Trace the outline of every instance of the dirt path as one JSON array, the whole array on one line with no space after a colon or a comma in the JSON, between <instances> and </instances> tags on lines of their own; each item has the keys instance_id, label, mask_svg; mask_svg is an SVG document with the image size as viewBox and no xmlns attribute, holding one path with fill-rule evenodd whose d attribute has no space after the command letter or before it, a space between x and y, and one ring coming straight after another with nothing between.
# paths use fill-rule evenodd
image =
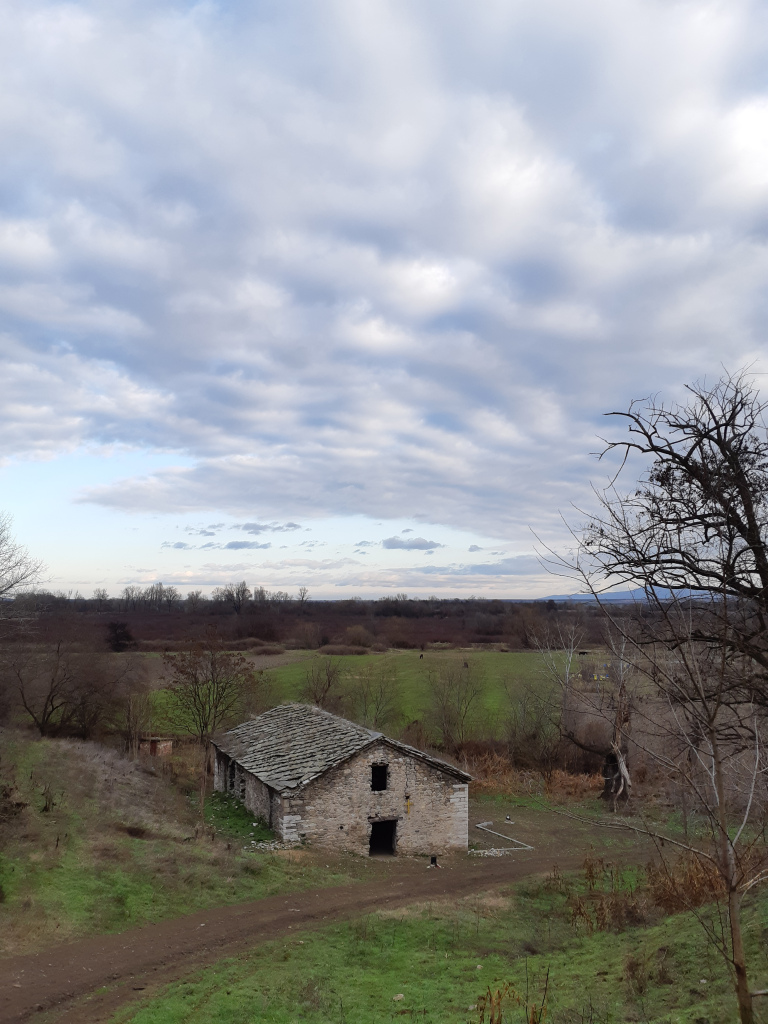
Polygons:
<instances>
[{"instance_id":1,"label":"dirt path","mask_svg":"<svg viewBox=\"0 0 768 1024\"><path fill-rule=\"evenodd\" d=\"M120 934L83 939L36 954L17 957L0 962L0 1021L5 1024L34 1020L89 1024L106 1020L121 1005L206 964L286 934L367 913L383 906L391 907L423 900L460 896L552 869L552 855L533 851L497 858L454 858L440 870L427 870L423 861L399 862L400 869L383 881L316 890L200 912L182 918L134 929ZM558 858L563 869L580 865L584 853Z\"/></svg>"},{"instance_id":2,"label":"dirt path","mask_svg":"<svg viewBox=\"0 0 768 1024\"><path fill-rule=\"evenodd\" d=\"M342 886L278 895L257 901L212 909L111 935L86 938L36 953L0 960L0 1024L34 1021L38 1024L103 1024L120 1006L147 995L196 969L285 935L371 912L379 908L468 895L550 871L556 863L562 870L577 869L597 838L594 831L558 814L488 802L470 806L470 839L479 848L508 848L514 844L475 826L494 816L494 832L513 836L536 847L497 857L469 857L460 854L441 860L441 870L428 870L423 859L396 858L370 861L372 880ZM648 856L639 843L612 843L611 859L625 861Z\"/></svg>"}]
</instances>

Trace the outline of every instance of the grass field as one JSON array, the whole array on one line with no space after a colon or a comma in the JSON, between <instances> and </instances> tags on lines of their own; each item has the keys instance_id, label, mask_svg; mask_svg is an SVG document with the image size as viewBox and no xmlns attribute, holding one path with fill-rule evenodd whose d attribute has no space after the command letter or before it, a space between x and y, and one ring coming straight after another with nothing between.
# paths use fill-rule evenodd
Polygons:
<instances>
[{"instance_id":1,"label":"grass field","mask_svg":"<svg viewBox=\"0 0 768 1024\"><path fill-rule=\"evenodd\" d=\"M381 654L342 656L331 659L340 664L347 679L353 683L355 677L369 670L389 672L394 675L398 697L397 728L422 719L429 704L429 673L451 663L463 666L465 660L482 683L483 693L478 705L478 716L485 736L498 732L510 696L518 696L528 687L539 689L545 682L542 658L537 652L509 652L473 650L452 650L443 652L427 651L421 660L419 651L391 651ZM313 659L325 659L324 655L308 651L301 658L269 670L274 686L274 701L281 703L299 699L309 665ZM178 726L169 716L169 707L165 691L159 689L154 695L153 729L173 732Z\"/></svg>"},{"instance_id":2,"label":"grass field","mask_svg":"<svg viewBox=\"0 0 768 1024\"><path fill-rule=\"evenodd\" d=\"M505 1023L541 1020L553 1024L621 1024L636 1022L660 1024L729 1024L735 1019L735 1001L724 965L706 941L701 926L689 913L657 919L646 926L589 933L572 916L573 894L590 897L583 878L570 885L568 878L465 899L450 905L437 903L380 914L258 947L249 955L224 961L166 989L147 1006L123 1011L113 1019L121 1024L273 1024L373 1024L400 1019L416 1019L435 1024L461 1024L480 1021L479 998L511 985L501 1003ZM762 900L746 909L751 960L757 967L752 983L758 989L768 981L768 966L761 938L768 921L768 901ZM541 1008L546 987L546 1015L531 1018L532 1007ZM638 875L627 872L623 885L637 886Z\"/></svg>"},{"instance_id":3,"label":"grass field","mask_svg":"<svg viewBox=\"0 0 768 1024\"><path fill-rule=\"evenodd\" d=\"M0 853L0 952L20 952L80 934L121 930L132 925L179 915L201 908L260 898L278 892L340 883L356 878L354 863L335 859L328 871L307 861L297 862L269 853L242 852L245 843L271 838L271 834L256 826L246 811L218 797L208 800L205 817L218 829L214 840L199 831L197 806L165 777L148 774L141 767L98 745L62 740L32 740L23 734L3 732L0 782L28 807L3 820Z\"/></svg>"}]
</instances>

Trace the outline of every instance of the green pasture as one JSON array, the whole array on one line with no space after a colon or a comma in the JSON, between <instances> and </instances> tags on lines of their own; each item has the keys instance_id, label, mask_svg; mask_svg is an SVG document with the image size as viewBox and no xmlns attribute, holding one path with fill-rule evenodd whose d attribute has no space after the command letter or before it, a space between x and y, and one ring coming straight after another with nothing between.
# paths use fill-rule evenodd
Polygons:
<instances>
[{"instance_id":1,"label":"green pasture","mask_svg":"<svg viewBox=\"0 0 768 1024\"><path fill-rule=\"evenodd\" d=\"M632 1021L660 1024L730 1024L736 1017L736 1004L725 965L705 937L701 924L689 913L658 919L640 926L589 932L571 913L573 892L587 897L585 882L566 885L561 891L545 882L445 903L432 903L379 914L265 944L238 958L224 960L165 989L144 1006L124 1009L113 1018L114 1024L328 1024L378 1024L403 1018L443 1024L464 1024L483 1020L477 1005L483 996L508 988L502 1001L503 1021L545 1020L551 1024L622 1024ZM761 936L768 922L768 902L764 899L745 910L753 988L765 988L768 972ZM546 990L546 1013L531 1017L532 1007L540 1012ZM637 885L637 876L627 875L627 886Z\"/></svg>"},{"instance_id":2,"label":"green pasture","mask_svg":"<svg viewBox=\"0 0 768 1024\"><path fill-rule=\"evenodd\" d=\"M392 651L374 654L334 656L331 660L340 664L348 685L353 689L356 678L369 671L386 673L394 678L397 697L398 723L401 727L424 718L430 702L430 674L452 666L462 669L466 661L474 678L479 681L482 691L477 707L477 717L486 736L500 733L504 715L510 699L519 698L528 689L539 691L548 685L541 655L537 652L502 652L495 650L426 651L421 659L419 651ZM327 656L308 650L301 659L268 670L273 682L273 700L277 703L299 700L308 670L314 659L326 660ZM158 689L153 696L153 730L172 732L180 726L169 714L168 693Z\"/></svg>"}]
</instances>

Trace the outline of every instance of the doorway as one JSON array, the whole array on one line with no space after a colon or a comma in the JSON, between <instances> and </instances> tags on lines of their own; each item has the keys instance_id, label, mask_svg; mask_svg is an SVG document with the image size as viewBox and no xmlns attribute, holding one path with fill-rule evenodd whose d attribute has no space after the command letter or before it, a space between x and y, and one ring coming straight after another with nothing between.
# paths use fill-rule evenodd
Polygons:
<instances>
[{"instance_id":1,"label":"doorway","mask_svg":"<svg viewBox=\"0 0 768 1024\"><path fill-rule=\"evenodd\" d=\"M395 855L396 834L397 820L384 820L371 822L371 830L369 852L370 856L377 855Z\"/></svg>"}]
</instances>

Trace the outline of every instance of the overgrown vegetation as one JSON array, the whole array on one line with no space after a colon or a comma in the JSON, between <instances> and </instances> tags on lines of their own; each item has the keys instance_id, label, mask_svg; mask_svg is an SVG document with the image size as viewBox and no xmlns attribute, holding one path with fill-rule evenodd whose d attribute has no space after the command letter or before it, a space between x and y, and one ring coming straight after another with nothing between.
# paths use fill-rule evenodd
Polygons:
<instances>
[{"instance_id":1,"label":"overgrown vegetation","mask_svg":"<svg viewBox=\"0 0 768 1024\"><path fill-rule=\"evenodd\" d=\"M253 815L245 808L244 804L227 793L213 792L206 801L205 812L205 822L223 837L242 840L248 842L268 842L275 839L274 834L262 820L253 821Z\"/></svg>"},{"instance_id":2,"label":"overgrown vegetation","mask_svg":"<svg viewBox=\"0 0 768 1024\"><path fill-rule=\"evenodd\" d=\"M95 744L71 740L36 740L5 730L0 738L0 953L20 952L85 933L116 931L140 923L181 915L201 908L260 898L274 893L349 881L355 869L316 867L311 860L294 861L271 853L244 851L249 844L274 837L239 807L218 796L206 802L207 829L200 826L196 805L196 761L182 753L168 762L163 773Z\"/></svg>"}]
</instances>

